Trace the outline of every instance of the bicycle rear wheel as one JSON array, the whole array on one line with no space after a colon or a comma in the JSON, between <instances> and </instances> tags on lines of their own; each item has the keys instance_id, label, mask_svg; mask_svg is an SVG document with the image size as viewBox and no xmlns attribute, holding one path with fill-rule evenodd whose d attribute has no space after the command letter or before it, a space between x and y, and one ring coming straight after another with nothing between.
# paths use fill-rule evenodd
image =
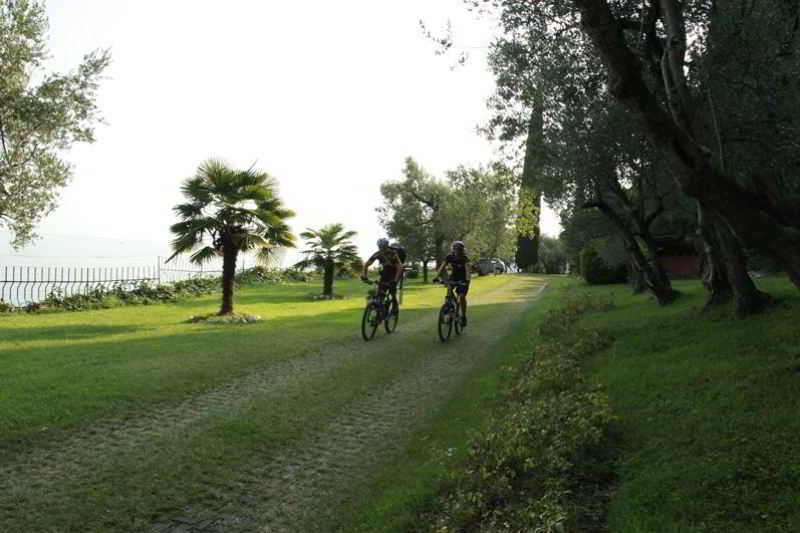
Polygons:
<instances>
[{"instance_id":1,"label":"bicycle rear wheel","mask_svg":"<svg viewBox=\"0 0 800 533\"><path fill-rule=\"evenodd\" d=\"M438 324L438 334L441 341L446 342L450 338L453 324L452 321L452 314L448 304L444 304L440 310Z\"/></svg>"},{"instance_id":2,"label":"bicycle rear wheel","mask_svg":"<svg viewBox=\"0 0 800 533\"><path fill-rule=\"evenodd\" d=\"M361 328L363 337L365 341L371 340L375 334L379 324L378 311L375 306L371 304L367 304L363 315Z\"/></svg>"},{"instance_id":3,"label":"bicycle rear wheel","mask_svg":"<svg viewBox=\"0 0 800 533\"><path fill-rule=\"evenodd\" d=\"M397 304L393 303L388 304L389 313L384 322L385 329L387 333L391 333L395 331L399 318L399 310Z\"/></svg>"}]
</instances>

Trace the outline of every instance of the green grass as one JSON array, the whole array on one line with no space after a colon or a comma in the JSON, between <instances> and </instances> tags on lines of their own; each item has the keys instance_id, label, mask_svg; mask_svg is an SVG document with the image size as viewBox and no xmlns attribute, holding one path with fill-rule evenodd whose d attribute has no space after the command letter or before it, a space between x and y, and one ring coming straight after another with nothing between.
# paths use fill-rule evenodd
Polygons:
<instances>
[{"instance_id":1,"label":"green grass","mask_svg":"<svg viewBox=\"0 0 800 533\"><path fill-rule=\"evenodd\" d=\"M783 279L759 279L759 286L781 299L781 303L763 314L743 320L733 319L731 309L700 313L706 295L697 282L681 282L676 285L685 295L671 307L659 308L645 296L631 296L624 287L591 288L592 293L614 294L616 308L609 312L587 316L580 325L607 329L617 339L612 347L590 363L593 376L606 387L625 439L623 458L619 466L620 484L610 505L609 530L627 532L725 531L729 532L800 531L800 399L800 294Z\"/></svg>"},{"instance_id":2,"label":"green grass","mask_svg":"<svg viewBox=\"0 0 800 533\"><path fill-rule=\"evenodd\" d=\"M609 505L608 529L617 532L800 531L800 342L800 293L781 278L759 279L759 286L782 300L766 313L739 321L729 309L701 314L706 295L696 280L675 284L685 295L672 305L660 308L645 295L632 296L626 286L577 287L614 300L614 309L582 317L580 327L605 329L615 340L611 347L585 363L592 379L603 385L618 419L613 432L620 448L617 483ZM264 323L222 326L186 323L189 316L212 312L218 305L218 295L170 304L68 313L0 316L0 467L5 453L33 445L45 446L102 418L124 419L259 370L348 339L357 339L365 285L353 281L336 283L343 300L310 302L319 286L301 283L244 288L237 292L237 311L262 315ZM380 389L400 371L426 355L435 339L422 336L391 343L379 332L380 357L364 357L324 375L301 380L280 395L263 390L234 412L221 412L177 434L172 432L102 458L91 470L0 495L0 529L35 531L100 531L136 529L153 517L210 497L229 498L222 489L231 473L256 456L282 449L361 396ZM517 332L495 347L496 356L476 367L444 409L412 437L412 443L365 486L356 488L323 531L408 531L446 483L448 470L464 458L470 434L487 424L493 398L507 382L508 370L524 360L536 339L530 335L546 310L557 306L563 294L555 285L577 283L554 277L539 302L518 318ZM432 314L441 302L442 288L412 283L406 292L401 323ZM476 279L480 291L502 286L509 278L501 276ZM502 312L502 304L475 306L474 315Z\"/></svg>"},{"instance_id":3,"label":"green grass","mask_svg":"<svg viewBox=\"0 0 800 533\"><path fill-rule=\"evenodd\" d=\"M237 310L264 316L265 322L243 325L214 326L185 323L190 316L208 312L218 306L218 296L172 304L44 315L7 315L0 320L0 448L5 456L33 445L46 448L99 419L114 417L119 422L159 405L170 405L192 394L311 351L324 351L326 345L360 338L360 320L366 286L355 281L337 283L337 290L347 299L311 302L308 296L319 288L302 283L241 289L237 297ZM372 345L381 357L363 357L323 375L301 379L279 395L267 389L251 396L239 409L210 416L178 432L171 431L123 449L96 450L97 460L73 475L43 480L0 496L0 529L35 531L121 531L138 529L152 518L210 498L220 501L232 496L222 489L230 476L257 455L272 454L321 425L342 408L365 394L378 390L438 344L433 335L408 337L402 342L382 342L383 333ZM441 287L412 283L407 290L400 324L425 316L434 317L443 295ZM477 279L478 289L487 291L509 282L508 276ZM495 305L476 307L475 314L498 312Z\"/></svg>"},{"instance_id":4,"label":"green grass","mask_svg":"<svg viewBox=\"0 0 800 533\"><path fill-rule=\"evenodd\" d=\"M177 303L38 315L18 314L0 315L0 441L40 431L44 428L68 427L102 415L111 415L178 398L188 393L211 387L232 377L320 347L341 338L347 332L359 336L360 316L366 286L356 281L337 282L335 288L346 299L311 302L309 295L319 291L316 284L298 283L239 288L236 295L236 310L262 316L265 321L255 324L225 326L187 323L189 317L214 311L219 305L219 294ZM433 287L411 282L405 293L404 319L438 303L440 291ZM498 281L487 278L487 286Z\"/></svg>"},{"instance_id":5,"label":"green grass","mask_svg":"<svg viewBox=\"0 0 800 533\"><path fill-rule=\"evenodd\" d=\"M516 321L512 334L493 347L494 356L485 360L473 369L468 379L464 380L446 406L424 427L414 435L409 444L393 461L374 474L374 481L360 488L350 496L350 504L343 508L335 508L335 516L311 529L322 531L360 532L403 532L413 530L418 524L419 516L430 510L435 497L447 483L448 472L466 457L468 441L488 420L494 399L513 373L515 367L528 357L531 344L537 341L533 333L548 310L558 306L561 293L559 288L571 282L564 277L545 277L549 287L534 305L528 308Z\"/></svg>"},{"instance_id":6,"label":"green grass","mask_svg":"<svg viewBox=\"0 0 800 533\"><path fill-rule=\"evenodd\" d=\"M707 295L697 281L680 281L675 284L684 294L675 304L659 308L648 295L632 295L626 285L591 287L572 280L564 290L587 291L616 302L612 310L585 315L578 326L603 329L616 339L611 347L585 362L591 379L604 387L617 417L608 444L616 448L617 472L609 503L608 530L615 532L800 532L800 379L800 294L783 278L758 279L759 287L780 299L778 304L763 314L743 320L735 319L732 308L701 312ZM551 289L539 304L520 317L520 332L498 347L498 356L477 369L440 416L416 435L412 445L373 482L354 494L349 508L336 520L332 520L321 530L365 532L397 532L415 530L420 517L430 513L437 494L447 488L450 471L463 462L468 437L491 417L492 398L505 383L506 369L523 361L536 339L529 336L545 310L557 305L564 292Z\"/></svg>"}]
</instances>

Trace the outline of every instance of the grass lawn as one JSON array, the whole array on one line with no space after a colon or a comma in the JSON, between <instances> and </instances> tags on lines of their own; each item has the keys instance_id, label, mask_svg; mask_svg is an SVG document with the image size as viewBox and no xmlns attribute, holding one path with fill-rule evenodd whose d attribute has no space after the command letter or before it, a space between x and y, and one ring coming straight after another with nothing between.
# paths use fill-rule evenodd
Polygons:
<instances>
[{"instance_id":1,"label":"grass lawn","mask_svg":"<svg viewBox=\"0 0 800 533\"><path fill-rule=\"evenodd\" d=\"M401 313L402 342L381 332L371 344L360 342L360 319L366 285L352 280L335 285L345 299L311 302L319 286L301 283L242 288L237 294L237 310L266 317L264 322L244 325L187 324L188 317L217 309L219 295L171 304L40 315L0 315L0 467L30 469L35 475L8 474L17 481L0 480L0 531L124 531L141 529L160 516L196 504L237 498L241 490L236 475L255 457L272 455L326 422L352 402L384 388L406 370L440 351L432 319L444 295L440 286L409 285ZM609 532L705 532L800 531L800 344L800 294L782 278L759 279L759 286L781 300L766 313L743 320L734 319L731 309L701 313L706 295L696 280L675 283L684 295L673 305L659 308L647 295L632 295L626 286L588 287L576 281L554 276L537 303L513 319L514 329L460 383L447 404L413 432L410 443L388 464L381 464L363 485L350 486L341 506L312 522L317 531L410 531L448 481L448 472L464 458L470 435L492 417L492 400L537 340L533 334L545 311L557 307L567 291L587 291L614 302L612 309L583 316L579 327L606 330L614 339L612 346L585 361L587 372L607 392L617 419L613 432L618 450L617 475L607 517ZM342 364L294 378L277 388L259 388L256 380L240 402L236 390L224 391L226 382L245 383L301 358L326 364L325 353L338 350ZM47 452L85 431L108 432L110 438L86 437L102 448L80 451L50 469ZM199 405L205 412L197 416L180 402L221 389L226 399L221 406ZM504 311L502 298L490 298L470 310L477 324ZM474 285L482 295L506 286L511 276L477 278ZM43 451L25 464L11 464L29 448ZM149 412L175 412L161 421L146 421ZM431 330L412 330L415 320Z\"/></svg>"},{"instance_id":2,"label":"grass lawn","mask_svg":"<svg viewBox=\"0 0 800 533\"><path fill-rule=\"evenodd\" d=\"M310 295L321 291L317 284L303 283L241 287L236 291L236 310L262 316L266 320L255 324L223 326L186 323L191 316L210 313L219 308L219 294L175 303L47 314L0 314L0 442L49 429L68 427L94 418L137 409L211 387L229 378L321 347L342 337L345 332L358 336L366 286L358 281L336 282L335 289L345 299L328 301L311 301ZM403 320L439 303L440 291L435 287L413 282L406 285ZM486 278L486 286L499 283L500 279Z\"/></svg>"},{"instance_id":3,"label":"grass lawn","mask_svg":"<svg viewBox=\"0 0 800 533\"><path fill-rule=\"evenodd\" d=\"M800 294L783 278L758 279L759 287L780 299L780 303L763 314L743 320L735 319L731 308L701 313L707 295L697 281L680 281L675 284L684 294L674 305L659 307L646 295L632 295L627 286L588 286L576 280L556 282L537 306L521 318L519 333L505 341L501 358L477 370L441 416L417 434L414 444L373 483L360 490L342 519L332 521L321 530L371 532L428 531L418 518L427 515L438 493L448 486L449 472L462 461L469 436L491 416L492 398L504 381L504 365L513 366L526 357L537 338L531 336L543 310L556 306L567 292L587 292L615 304L609 311L589 313L580 320L579 327L605 330L615 339L612 346L584 362L591 379L602 386L609 397L616 417L610 443L616 447L617 469L608 511L608 532L800 532L800 401Z\"/></svg>"},{"instance_id":4,"label":"grass lawn","mask_svg":"<svg viewBox=\"0 0 800 533\"><path fill-rule=\"evenodd\" d=\"M417 529L419 516L428 511L434 497L447 481L448 471L466 456L468 443L472 435L485 425L490 416L493 399L507 382L515 367L528 357L531 344L536 342L535 330L547 311L558 306L563 295L562 289L574 283L569 279L561 276L543 276L548 285L535 304L519 317L512 334L495 347L495 356L474 369L468 379L464 381L446 407L428 424L415 434L409 446L390 465L385 465L373 482L362 487L352 495L349 507L336 509L335 517L316 527L320 531L363 532L405 532Z\"/></svg>"},{"instance_id":5,"label":"grass lawn","mask_svg":"<svg viewBox=\"0 0 800 533\"><path fill-rule=\"evenodd\" d=\"M581 326L607 329L616 339L612 347L589 363L594 378L605 386L619 420L623 453L619 468L619 487L610 505L609 530L617 532L709 532L800 531L800 330L800 293L783 278L758 279L758 286L783 301L765 313L742 320L733 318L730 310L700 313L706 295L696 280L675 284L685 294L673 305L660 309L646 296L633 296L622 286L590 288L591 292L612 296L617 306L609 312L588 315Z\"/></svg>"},{"instance_id":6,"label":"grass lawn","mask_svg":"<svg viewBox=\"0 0 800 533\"><path fill-rule=\"evenodd\" d=\"M237 291L237 310L266 317L262 323L235 325L209 325L186 323L189 316L208 313L219 306L218 295L180 303L37 315L5 315L0 317L0 531L125 531L145 528L160 516L203 502L223 502L242 494L236 477L254 457L269 457L321 426L352 401L383 388L404 371L439 350L434 317L444 295L442 287L412 283L407 287L399 330L419 320L431 330L395 339L381 333L369 345L360 340L360 321L366 286L354 280L335 284L343 300L311 301L310 294L319 292L319 286L301 283L244 288ZM359 351L351 356L336 354L345 363L263 387L250 376L265 376L289 360L310 357L324 365L327 351L349 352L355 346ZM510 276L478 278L473 285L475 290L487 294L510 283ZM490 299L472 311L477 319L501 312L503 302ZM209 396L223 399L184 407L184 401ZM228 382L249 384L247 391L225 390Z\"/></svg>"}]
</instances>

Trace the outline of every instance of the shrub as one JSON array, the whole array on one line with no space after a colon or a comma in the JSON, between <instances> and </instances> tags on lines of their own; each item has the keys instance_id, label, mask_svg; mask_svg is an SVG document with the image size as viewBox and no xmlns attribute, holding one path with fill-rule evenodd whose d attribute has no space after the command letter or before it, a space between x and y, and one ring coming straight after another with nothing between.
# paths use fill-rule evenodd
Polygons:
<instances>
[{"instance_id":1,"label":"shrub","mask_svg":"<svg viewBox=\"0 0 800 533\"><path fill-rule=\"evenodd\" d=\"M256 266L245 270L237 274L235 280L237 284L243 285L261 283L281 283L286 281L286 276L280 269L264 267L265 266Z\"/></svg>"},{"instance_id":2,"label":"shrub","mask_svg":"<svg viewBox=\"0 0 800 533\"><path fill-rule=\"evenodd\" d=\"M575 323L583 313L606 308L608 303L575 296L561 309L548 313L540 330L549 332L548 338L535 345L531 355L517 371L501 397L489 427L470 442L467 460L453 474L447 491L439 499L440 509L422 518L435 533L468 531L479 532L524 531L573 531L596 528L598 519L590 502L598 500L613 468L612 462L603 460L609 425L613 418L606 396L584 378L580 363L581 359L610 345L612 339L601 332L577 330Z\"/></svg>"},{"instance_id":3,"label":"shrub","mask_svg":"<svg viewBox=\"0 0 800 533\"><path fill-rule=\"evenodd\" d=\"M592 247L587 245L582 251L580 257L580 265L581 273L588 284L608 284L625 282L628 274L626 264L608 265Z\"/></svg>"}]
</instances>

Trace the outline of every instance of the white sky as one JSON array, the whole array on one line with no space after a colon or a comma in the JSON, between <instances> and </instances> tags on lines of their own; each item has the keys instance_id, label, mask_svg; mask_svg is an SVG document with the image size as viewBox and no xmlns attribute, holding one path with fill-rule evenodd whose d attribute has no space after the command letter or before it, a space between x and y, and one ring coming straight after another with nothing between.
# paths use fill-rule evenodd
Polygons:
<instances>
[{"instance_id":1,"label":"white sky","mask_svg":"<svg viewBox=\"0 0 800 533\"><path fill-rule=\"evenodd\" d=\"M171 208L182 200L178 187L205 158L219 157L240 168L254 163L278 179L284 203L298 214L290 223L296 232L338 221L359 233L356 242L365 256L383 234L374 209L381 204L380 183L401 177L404 158L409 154L437 176L459 164L486 163L494 156L491 145L474 131L488 116L485 104L494 83L485 63L485 47L491 38L492 26L467 12L461 0L308 0L303 2L268 0L156 0L50 0L47 7L51 25L50 46L55 70L74 68L83 54L97 47L111 47L113 59L97 101L107 123L96 130L97 143L76 146L67 157L75 166L75 179L63 192L59 208L40 225L39 233L95 236L147 241L166 249L170 240L169 225L176 221ZM420 34L419 19L437 30L451 19L458 46L469 46L470 59L465 66L451 69L455 58L435 56L433 44ZM555 216L548 212L543 221L543 232L557 234Z\"/></svg>"}]
</instances>

